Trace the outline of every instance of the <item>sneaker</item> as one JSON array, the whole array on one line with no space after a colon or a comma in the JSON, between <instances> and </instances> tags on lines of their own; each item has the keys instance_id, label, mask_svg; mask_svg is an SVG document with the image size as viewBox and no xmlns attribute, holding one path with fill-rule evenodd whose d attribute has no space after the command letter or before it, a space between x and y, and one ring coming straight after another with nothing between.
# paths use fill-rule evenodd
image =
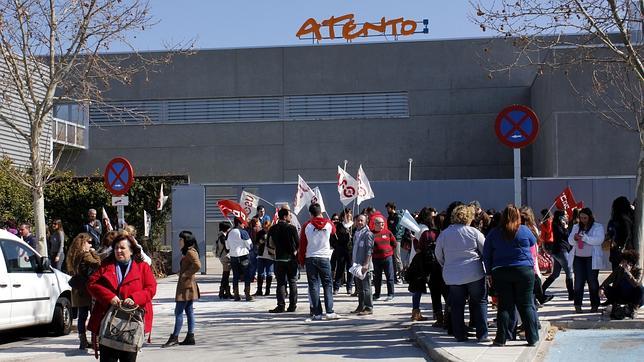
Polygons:
<instances>
[{"instance_id":1,"label":"sneaker","mask_svg":"<svg viewBox=\"0 0 644 362\"><path fill-rule=\"evenodd\" d=\"M285 312L285 311L284 307L279 307L279 306L273 309L269 310L269 313L281 313Z\"/></svg>"},{"instance_id":2,"label":"sneaker","mask_svg":"<svg viewBox=\"0 0 644 362\"><path fill-rule=\"evenodd\" d=\"M360 308L357 308L356 310L349 312L352 314L358 314L364 310Z\"/></svg>"},{"instance_id":3,"label":"sneaker","mask_svg":"<svg viewBox=\"0 0 644 362\"><path fill-rule=\"evenodd\" d=\"M333 290L333 295L337 295L338 294L338 290L336 289Z\"/></svg>"},{"instance_id":4,"label":"sneaker","mask_svg":"<svg viewBox=\"0 0 644 362\"><path fill-rule=\"evenodd\" d=\"M376 301L374 300L379 300L380 299L380 295L376 296L373 296L373 300Z\"/></svg>"},{"instance_id":5,"label":"sneaker","mask_svg":"<svg viewBox=\"0 0 644 362\"><path fill-rule=\"evenodd\" d=\"M327 313L326 316L326 320L335 320L340 319L340 316L336 313Z\"/></svg>"},{"instance_id":6,"label":"sneaker","mask_svg":"<svg viewBox=\"0 0 644 362\"><path fill-rule=\"evenodd\" d=\"M392 301L394 298L394 296L392 295L388 295L385 300L386 301Z\"/></svg>"},{"instance_id":7,"label":"sneaker","mask_svg":"<svg viewBox=\"0 0 644 362\"><path fill-rule=\"evenodd\" d=\"M323 320L323 315L315 315L310 319L313 321L319 321Z\"/></svg>"},{"instance_id":8,"label":"sneaker","mask_svg":"<svg viewBox=\"0 0 644 362\"><path fill-rule=\"evenodd\" d=\"M373 313L372 309L366 308L360 312L357 313L358 316L372 315Z\"/></svg>"}]
</instances>

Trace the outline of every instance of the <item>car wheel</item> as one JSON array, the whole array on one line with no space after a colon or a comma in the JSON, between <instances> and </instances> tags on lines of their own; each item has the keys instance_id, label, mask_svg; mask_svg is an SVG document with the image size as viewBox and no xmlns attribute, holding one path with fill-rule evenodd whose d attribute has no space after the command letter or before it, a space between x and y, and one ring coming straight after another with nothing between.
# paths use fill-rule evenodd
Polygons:
<instances>
[{"instance_id":1,"label":"car wheel","mask_svg":"<svg viewBox=\"0 0 644 362\"><path fill-rule=\"evenodd\" d=\"M57 302L54 311L51 327L52 332L57 336L66 335L71 332L72 322L71 303L68 298L64 297L60 297Z\"/></svg>"}]
</instances>

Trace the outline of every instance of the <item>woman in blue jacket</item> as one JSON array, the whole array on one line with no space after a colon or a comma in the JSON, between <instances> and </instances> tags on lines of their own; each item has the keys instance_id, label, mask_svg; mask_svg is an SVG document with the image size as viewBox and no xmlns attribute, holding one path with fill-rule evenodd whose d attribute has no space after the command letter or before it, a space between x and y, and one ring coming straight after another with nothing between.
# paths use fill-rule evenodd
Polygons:
<instances>
[{"instance_id":1,"label":"woman in blue jacket","mask_svg":"<svg viewBox=\"0 0 644 362\"><path fill-rule=\"evenodd\" d=\"M520 211L513 205L508 205L502 212L500 225L489 233L484 244L483 257L489 282L494 284L498 299L497 320L497 333L493 345L504 346L511 327L511 317L517 308L525 327L526 337L529 346L534 346L538 340L537 322L534 311L533 285L535 276L533 268L534 264L530 249L536 243L536 239L532 232L525 226L521 224Z\"/></svg>"}]
</instances>

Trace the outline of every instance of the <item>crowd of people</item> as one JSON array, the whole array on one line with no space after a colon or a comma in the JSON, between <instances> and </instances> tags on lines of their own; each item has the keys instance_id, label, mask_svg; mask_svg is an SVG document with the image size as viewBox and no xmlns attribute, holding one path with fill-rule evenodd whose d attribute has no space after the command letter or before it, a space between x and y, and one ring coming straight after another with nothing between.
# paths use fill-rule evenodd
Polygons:
<instances>
[{"instance_id":1,"label":"crowd of people","mask_svg":"<svg viewBox=\"0 0 644 362\"><path fill-rule=\"evenodd\" d=\"M394 299L404 279L412 296L411 321L425 321L429 319L421 314L422 294L431 294L432 326L444 329L458 341L476 340L502 346L523 331L528 345L533 346L538 340L539 317L538 308L554 298L546 291L564 270L568 301L573 301L575 313L582 313L586 284L589 295L591 313L599 312L600 305L607 306L612 319L633 318L644 303L643 274L638 267L639 255L634 249L634 208L624 196L613 201L611 216L606 228L594 219L590 208L574 209L570 216L564 211L543 210L538 221L529 207L509 205L501 211L483 210L478 202L454 202L442 213L428 206L412 214L420 230L413 231L393 202L386 203L387 216L369 206L356 215L349 207L327 218L318 203L309 205L310 219L300 226L288 206L278 209L276 220L271 220L261 205L248 223L239 218L219 224L219 234L213 249L223 268L219 290L219 299L242 300L239 282L243 281L243 299L249 302L260 296L271 296L273 279L276 283L276 305L269 313L295 312L298 304L297 282L302 272L307 273L309 321L340 319L334 308L334 296L343 291L356 298L357 305L352 314L366 316L374 313L374 301ZM96 219L96 210L89 210L87 223L64 252L65 234L60 219L53 219L47 236L49 255L54 267L65 270L82 282L72 287L72 304L78 311L79 348L100 350L102 360L136 360L136 352L127 352L100 345L87 338L87 330L97 336L100 323L110 306L139 307L145 309L145 333L151 333L153 313L151 302L156 292L156 283L146 256L136 239L136 231L130 226L120 231L104 229L106 225ZM178 235L182 255L175 296L175 327L164 347L195 344L195 323L193 303L201 296L195 275L201 268L197 241L189 230ZM36 242L29 225L9 221L3 226L34 247ZM491 339L487 316L489 302L497 305L496 336ZM185 312L189 329L184 340L178 342ZM550 275L542 282L541 264L548 265L548 259L552 264ZM611 270L611 274L599 285L600 270ZM469 308L469 322L464 321L466 304Z\"/></svg>"}]
</instances>

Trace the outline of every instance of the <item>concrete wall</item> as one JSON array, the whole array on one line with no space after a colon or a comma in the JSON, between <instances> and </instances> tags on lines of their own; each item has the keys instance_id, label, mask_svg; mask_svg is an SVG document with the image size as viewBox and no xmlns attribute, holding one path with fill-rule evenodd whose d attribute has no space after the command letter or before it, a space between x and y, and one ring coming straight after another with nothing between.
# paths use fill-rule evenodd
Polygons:
<instances>
[{"instance_id":1,"label":"concrete wall","mask_svg":"<svg viewBox=\"0 0 644 362\"><path fill-rule=\"evenodd\" d=\"M391 92L407 92L409 99L409 118L375 119L302 120L170 125L91 127L89 150L67 152L64 163L78 174L88 174L104 167L108 160L117 155L130 158L138 174L186 174L195 182L241 183L246 182L292 182L299 173L307 180L326 181L335 179L336 167L348 159L351 174L362 164L372 180L407 180L408 158L413 158L413 180L512 178L512 151L499 143L493 132L494 119L502 108L511 104L533 104L542 120L542 131L536 144L523 149L523 176L590 175L633 174L632 139L598 122L590 123L578 104L571 103L561 80L556 76L536 77L531 68L517 68L510 76L498 75L489 79L485 66L488 53L494 53L496 61L508 61L512 56L512 46L501 40L467 40L263 48L199 51L193 55L177 55L170 64L135 79L130 88L115 84L105 92L107 100L143 100ZM630 156L615 157L622 151Z\"/></svg>"}]
</instances>

